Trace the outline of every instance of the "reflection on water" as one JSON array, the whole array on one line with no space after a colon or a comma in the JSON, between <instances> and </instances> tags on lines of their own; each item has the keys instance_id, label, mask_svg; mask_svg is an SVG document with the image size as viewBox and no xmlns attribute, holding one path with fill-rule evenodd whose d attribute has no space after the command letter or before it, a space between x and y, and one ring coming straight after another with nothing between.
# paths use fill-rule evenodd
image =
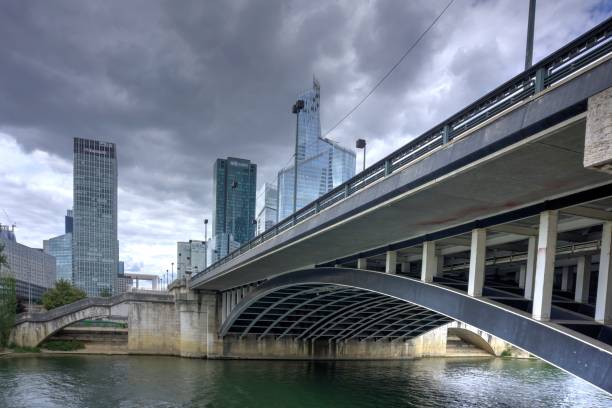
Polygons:
<instances>
[{"instance_id":1,"label":"reflection on water","mask_svg":"<svg viewBox=\"0 0 612 408\"><path fill-rule=\"evenodd\" d=\"M169 357L121 356L82 356L45 356L0 359L0 407L183 407L471 407L612 407L612 398L586 383L542 362L530 360L480 359L423 359L411 361L341 362L194 360Z\"/></svg>"}]
</instances>

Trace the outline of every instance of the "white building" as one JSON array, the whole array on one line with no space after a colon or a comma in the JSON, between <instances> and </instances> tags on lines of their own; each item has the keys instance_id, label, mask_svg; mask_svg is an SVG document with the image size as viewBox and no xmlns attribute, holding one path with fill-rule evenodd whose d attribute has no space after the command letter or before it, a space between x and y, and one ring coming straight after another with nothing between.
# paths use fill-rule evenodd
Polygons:
<instances>
[{"instance_id":1,"label":"white building","mask_svg":"<svg viewBox=\"0 0 612 408\"><path fill-rule=\"evenodd\" d=\"M278 191L275 185L270 183L265 183L258 191L256 199L256 210L257 217L256 219L257 223L256 236L267 230L276 224L277 220L278 200Z\"/></svg>"},{"instance_id":2,"label":"white building","mask_svg":"<svg viewBox=\"0 0 612 408\"><path fill-rule=\"evenodd\" d=\"M207 251L206 249L207 245L205 241L190 240L187 242L177 242L177 277L181 278L184 274L186 272L194 274L203 270L207 264Z\"/></svg>"}]
</instances>

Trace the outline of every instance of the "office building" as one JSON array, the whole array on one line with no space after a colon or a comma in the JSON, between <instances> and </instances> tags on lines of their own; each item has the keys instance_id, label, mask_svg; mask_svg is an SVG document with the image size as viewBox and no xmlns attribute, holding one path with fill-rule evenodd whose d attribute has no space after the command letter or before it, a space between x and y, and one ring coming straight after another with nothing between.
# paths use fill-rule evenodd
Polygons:
<instances>
[{"instance_id":1,"label":"office building","mask_svg":"<svg viewBox=\"0 0 612 408\"><path fill-rule=\"evenodd\" d=\"M118 250L117 231L117 151L114 143L74 138L74 163L73 178L74 182L73 229L73 280L76 286L82 289L90 296L98 296L103 289L113 292L114 282L117 275Z\"/></svg>"},{"instance_id":2,"label":"office building","mask_svg":"<svg viewBox=\"0 0 612 408\"><path fill-rule=\"evenodd\" d=\"M213 174L213 201L215 208L213 215L213 237L220 236L217 245L221 257L228 253L222 251L229 246L220 244L229 237L223 234L229 234L233 240L241 244L246 242L254 236L255 228L255 201L257 166L248 160L230 157L226 159L217 159L214 165Z\"/></svg>"},{"instance_id":3,"label":"office building","mask_svg":"<svg viewBox=\"0 0 612 408\"><path fill-rule=\"evenodd\" d=\"M72 218L72 210L67 210L67 214L65 217L65 233L56 237L43 241L43 251L48 254L54 256L56 260L56 276L57 280L66 280L70 282L73 282L72 263L72 233L73 229Z\"/></svg>"},{"instance_id":4,"label":"office building","mask_svg":"<svg viewBox=\"0 0 612 408\"><path fill-rule=\"evenodd\" d=\"M212 239L209 240L207 247L207 267L219 260L225 256L229 253L239 248L240 248L241 244L235 240L234 240L232 235L228 233L223 233L215 235Z\"/></svg>"},{"instance_id":5,"label":"office building","mask_svg":"<svg viewBox=\"0 0 612 408\"><path fill-rule=\"evenodd\" d=\"M321 137L320 112L320 84L314 79L312 88L299 95L297 99L304 100L304 109L298 113L297 136L297 192L296 209L298 210L312 202L322 195L354 176L356 161L355 152L351 149L344 148L332 140ZM278 173L277 185L278 189L278 222L293 214L294 202L295 164L293 163Z\"/></svg>"},{"instance_id":6,"label":"office building","mask_svg":"<svg viewBox=\"0 0 612 408\"><path fill-rule=\"evenodd\" d=\"M268 183L264 183L257 193L256 202L256 215L257 213L256 235L258 235L270 228L276 223L278 215L277 213L278 205L278 191L275 185Z\"/></svg>"},{"instance_id":7,"label":"office building","mask_svg":"<svg viewBox=\"0 0 612 408\"><path fill-rule=\"evenodd\" d=\"M14 230L4 225L0 225L0 243L5 247L3 252L6 256L9 267L0 266L0 275L5 276L9 275L14 277L16 281L16 286L17 298L26 302L39 302L44 292L55 285L56 277L56 261L54 257L48 254L44 253L42 249L32 248L18 243L14 234Z\"/></svg>"},{"instance_id":8,"label":"office building","mask_svg":"<svg viewBox=\"0 0 612 408\"><path fill-rule=\"evenodd\" d=\"M177 278L179 279L183 277L185 273L195 274L203 270L207 264L206 260L207 256L207 245L205 241L190 240L187 242L177 242Z\"/></svg>"}]
</instances>

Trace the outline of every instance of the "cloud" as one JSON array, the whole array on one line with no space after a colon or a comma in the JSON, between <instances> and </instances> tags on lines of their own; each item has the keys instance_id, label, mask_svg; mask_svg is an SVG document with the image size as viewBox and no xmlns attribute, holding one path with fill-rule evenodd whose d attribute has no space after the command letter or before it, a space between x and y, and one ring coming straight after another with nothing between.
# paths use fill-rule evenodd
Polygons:
<instances>
[{"instance_id":1,"label":"cloud","mask_svg":"<svg viewBox=\"0 0 612 408\"><path fill-rule=\"evenodd\" d=\"M108 1L3 2L0 6L0 176L2 205L19 224L19 238L37 247L43 239L60 233L65 209L71 207L72 138L76 136L117 142L119 162L119 233L121 257L132 267L147 272L165 271L176 256L176 241L202 236L202 217L212 218L212 168L215 157L244 157L258 164L258 184L276 179L276 171L290 159L295 121L289 110L298 93L309 86L314 73L322 84L322 124L324 132L363 97L445 5L446 1L267 1L180 2ZM501 0L475 1L457 1L386 82L348 119L329 136L350 147L358 137L368 139L368 163L376 161L522 70L528 5ZM609 0L538 2L534 60L541 58L609 16L612 8Z\"/></svg>"}]
</instances>

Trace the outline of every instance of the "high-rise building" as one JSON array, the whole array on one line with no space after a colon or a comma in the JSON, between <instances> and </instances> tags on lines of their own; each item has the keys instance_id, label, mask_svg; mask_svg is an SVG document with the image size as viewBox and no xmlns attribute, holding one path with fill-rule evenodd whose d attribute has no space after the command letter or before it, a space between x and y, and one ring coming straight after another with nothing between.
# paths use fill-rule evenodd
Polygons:
<instances>
[{"instance_id":1,"label":"high-rise building","mask_svg":"<svg viewBox=\"0 0 612 408\"><path fill-rule=\"evenodd\" d=\"M240 247L240 243L234 240L232 234L228 233L222 233L216 235L208 241L207 246L207 266L209 266Z\"/></svg>"},{"instance_id":2,"label":"high-rise building","mask_svg":"<svg viewBox=\"0 0 612 408\"><path fill-rule=\"evenodd\" d=\"M117 227L117 151L114 143L75 138L74 142L73 199L73 280L76 286L82 289L90 296L98 296L103 289L112 293L117 272L118 252Z\"/></svg>"},{"instance_id":3,"label":"high-rise building","mask_svg":"<svg viewBox=\"0 0 612 408\"><path fill-rule=\"evenodd\" d=\"M268 183L264 183L257 193L256 202L257 225L256 236L262 233L273 226L277 221L278 213L277 215L278 203L278 191L275 185Z\"/></svg>"},{"instance_id":4,"label":"high-rise building","mask_svg":"<svg viewBox=\"0 0 612 408\"><path fill-rule=\"evenodd\" d=\"M207 253L206 249L207 243L203 241L194 240L190 240L187 242L177 242L177 278L180 279L186 272L193 274L200 272L207 266Z\"/></svg>"},{"instance_id":5,"label":"high-rise building","mask_svg":"<svg viewBox=\"0 0 612 408\"><path fill-rule=\"evenodd\" d=\"M54 256L56 260L56 276L57 280L66 280L70 282L73 282L72 259L73 244L72 239L73 226L72 219L72 210L67 210L67 214L65 217L65 233L61 235L43 241L43 251L48 254Z\"/></svg>"},{"instance_id":6,"label":"high-rise building","mask_svg":"<svg viewBox=\"0 0 612 408\"><path fill-rule=\"evenodd\" d=\"M297 193L296 206L297 210L307 205L322 195L354 176L355 172L356 159L354 151L343 147L331 140L321 137L320 112L320 85L314 78L312 88L299 95L298 99L304 100L304 109L298 113L297 136ZM293 212L294 208L293 198L295 173L294 163L278 172L278 221L290 216Z\"/></svg>"},{"instance_id":7,"label":"high-rise building","mask_svg":"<svg viewBox=\"0 0 612 408\"><path fill-rule=\"evenodd\" d=\"M71 209L66 211L68 212L67 213L65 217L65 233L73 233L73 210Z\"/></svg>"},{"instance_id":8,"label":"high-rise building","mask_svg":"<svg viewBox=\"0 0 612 408\"><path fill-rule=\"evenodd\" d=\"M215 207L213 218L213 231L214 237L224 234L229 234L233 240L241 244L248 241L254 236L255 226L255 201L257 166L248 160L230 157L226 159L217 159L214 165L213 186L213 200ZM224 256L227 252L221 252L220 256ZM223 250L221 245L218 250Z\"/></svg>"},{"instance_id":9,"label":"high-rise building","mask_svg":"<svg viewBox=\"0 0 612 408\"><path fill-rule=\"evenodd\" d=\"M14 231L5 225L0 225L0 242L4 247L3 253L7 256L8 268L0 264L0 276L10 275L14 277L16 281L16 288L17 298L23 301L37 302L41 299L44 292L55 285L56 277L56 261L54 257L37 248L31 248L17 242Z\"/></svg>"}]
</instances>

